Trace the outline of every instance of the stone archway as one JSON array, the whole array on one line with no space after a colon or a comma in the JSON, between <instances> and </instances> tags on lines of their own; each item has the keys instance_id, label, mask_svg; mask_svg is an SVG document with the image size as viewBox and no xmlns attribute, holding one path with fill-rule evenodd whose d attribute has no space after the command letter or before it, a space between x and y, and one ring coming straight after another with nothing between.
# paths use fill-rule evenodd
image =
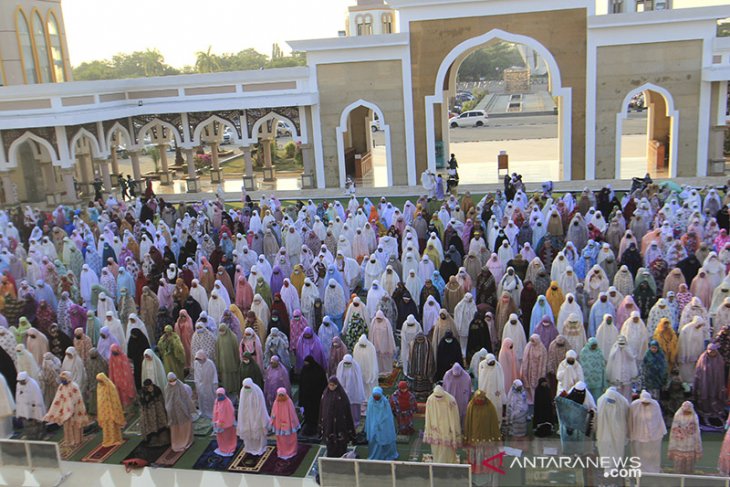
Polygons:
<instances>
[{"instance_id":1,"label":"stone archway","mask_svg":"<svg viewBox=\"0 0 730 487\"><path fill-rule=\"evenodd\" d=\"M559 164L562 168L561 179L570 180L572 176L572 88L563 86L561 71L555 58L547 48L535 39L525 35L515 34L499 29L492 29L487 33L464 40L453 48L443 59L438 69L432 94L425 97L425 119L428 168L432 171L436 172L436 114L442 119L444 110L447 105L445 89L454 69L470 54L481 47L495 41L503 41L528 47L542 58L547 65L549 76L549 86L548 90L552 96L558 98L558 107L559 121L558 128L559 150Z\"/></svg>"},{"instance_id":2,"label":"stone archway","mask_svg":"<svg viewBox=\"0 0 730 487\"><path fill-rule=\"evenodd\" d=\"M369 113L376 114L380 127L384 131L385 137L385 146L386 186L393 186L393 175L391 141L391 129L386 120L381 109L375 103L360 99L345 107L340 117L340 122L336 129L337 149L340 186L344 186L347 176L355 177L355 174L348 174L347 168L345 135L352 125L349 122L352 115L358 112L358 110L364 109L368 115L363 117L359 122L370 120ZM359 132L366 131L365 134L356 134L359 135L370 135L370 128L369 123L360 123ZM362 151L370 154L372 146L368 147L363 147ZM370 141L369 137L365 136L365 141Z\"/></svg>"}]
</instances>

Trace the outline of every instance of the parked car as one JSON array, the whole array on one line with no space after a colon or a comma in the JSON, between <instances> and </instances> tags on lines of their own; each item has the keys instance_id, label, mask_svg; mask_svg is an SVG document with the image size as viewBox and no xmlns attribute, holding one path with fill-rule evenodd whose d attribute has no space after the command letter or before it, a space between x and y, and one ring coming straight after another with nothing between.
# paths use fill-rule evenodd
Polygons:
<instances>
[{"instance_id":1,"label":"parked car","mask_svg":"<svg viewBox=\"0 0 730 487\"><path fill-rule=\"evenodd\" d=\"M466 101L470 101L475 99L474 95L473 95L469 92L460 92L456 94L456 100L462 103Z\"/></svg>"},{"instance_id":2,"label":"parked car","mask_svg":"<svg viewBox=\"0 0 730 487\"><path fill-rule=\"evenodd\" d=\"M376 118L370 122L370 127L372 132L374 133L383 130L379 120Z\"/></svg>"},{"instance_id":3,"label":"parked car","mask_svg":"<svg viewBox=\"0 0 730 487\"><path fill-rule=\"evenodd\" d=\"M449 121L450 128L465 127L482 127L487 123L488 116L484 110L471 110L463 113L456 117L452 117Z\"/></svg>"},{"instance_id":4,"label":"parked car","mask_svg":"<svg viewBox=\"0 0 730 487\"><path fill-rule=\"evenodd\" d=\"M230 128L231 127L226 127L223 133L221 145L224 145L231 144L233 139L233 134Z\"/></svg>"},{"instance_id":5,"label":"parked car","mask_svg":"<svg viewBox=\"0 0 730 487\"><path fill-rule=\"evenodd\" d=\"M281 120L277 122L277 137L285 136L289 135L293 135L295 131L294 130L289 124Z\"/></svg>"}]
</instances>

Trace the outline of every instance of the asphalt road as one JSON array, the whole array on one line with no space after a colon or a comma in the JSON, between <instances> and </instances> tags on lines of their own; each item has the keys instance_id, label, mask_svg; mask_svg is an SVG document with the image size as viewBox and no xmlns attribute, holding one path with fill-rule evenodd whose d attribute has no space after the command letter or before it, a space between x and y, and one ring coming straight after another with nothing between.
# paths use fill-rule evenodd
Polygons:
<instances>
[{"instance_id":1,"label":"asphalt road","mask_svg":"<svg viewBox=\"0 0 730 487\"><path fill-rule=\"evenodd\" d=\"M493 141L508 140L558 138L558 116L546 116L531 116L496 118L490 119L485 127L460 128L450 129L450 142L454 143L463 142ZM624 125L624 135L637 135L646 133L646 112L637 113L632 111ZM374 134L375 145L384 145L384 136L382 131Z\"/></svg>"}]
</instances>

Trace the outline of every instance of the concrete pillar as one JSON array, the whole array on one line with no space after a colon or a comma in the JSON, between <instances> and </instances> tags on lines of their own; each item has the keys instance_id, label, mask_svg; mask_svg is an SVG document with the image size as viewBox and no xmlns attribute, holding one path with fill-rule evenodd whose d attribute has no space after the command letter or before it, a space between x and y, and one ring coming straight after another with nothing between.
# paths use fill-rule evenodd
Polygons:
<instances>
[{"instance_id":1,"label":"concrete pillar","mask_svg":"<svg viewBox=\"0 0 730 487\"><path fill-rule=\"evenodd\" d=\"M17 188L11 177L12 172L1 172L0 177L5 197L4 203L10 205L16 204L20 201L18 199Z\"/></svg>"},{"instance_id":2,"label":"concrete pillar","mask_svg":"<svg viewBox=\"0 0 730 487\"><path fill-rule=\"evenodd\" d=\"M71 168L65 168L61 170L63 181L63 192L62 199L64 203L73 203L77 202L78 198L74 182L74 170Z\"/></svg>"},{"instance_id":3,"label":"concrete pillar","mask_svg":"<svg viewBox=\"0 0 730 487\"><path fill-rule=\"evenodd\" d=\"M275 179L274 170L272 166L272 158L271 145L272 139L265 138L261 140L260 145L263 152L264 162L263 175L264 173L264 181L274 181Z\"/></svg>"},{"instance_id":4,"label":"concrete pillar","mask_svg":"<svg viewBox=\"0 0 730 487\"><path fill-rule=\"evenodd\" d=\"M115 177L113 179L113 183L116 184L117 176L121 175L120 168L119 170L118 156L115 145L111 150L111 157L112 173Z\"/></svg>"},{"instance_id":5,"label":"concrete pillar","mask_svg":"<svg viewBox=\"0 0 730 487\"><path fill-rule=\"evenodd\" d=\"M253 169L253 163L250 146L245 146L241 148L243 154L244 162L244 167L243 182L244 188L248 191L256 191L256 184Z\"/></svg>"},{"instance_id":6,"label":"concrete pillar","mask_svg":"<svg viewBox=\"0 0 730 487\"><path fill-rule=\"evenodd\" d=\"M83 195L93 195L93 168L91 158L91 156L87 154L78 154L78 160L80 175L80 189Z\"/></svg>"},{"instance_id":7,"label":"concrete pillar","mask_svg":"<svg viewBox=\"0 0 730 487\"><path fill-rule=\"evenodd\" d=\"M316 187L314 161L314 154L312 144L301 144L300 147L304 169L302 176L302 189L310 189Z\"/></svg>"},{"instance_id":8,"label":"concrete pillar","mask_svg":"<svg viewBox=\"0 0 730 487\"><path fill-rule=\"evenodd\" d=\"M188 193L195 193L200 191L200 182L196 172L196 169L194 159L194 153L193 149L189 148L185 150L185 155L188 168L188 177L186 178L187 190Z\"/></svg>"},{"instance_id":9,"label":"concrete pillar","mask_svg":"<svg viewBox=\"0 0 730 487\"><path fill-rule=\"evenodd\" d=\"M222 173L220 166L218 150L218 142L214 142L210 144L211 152L211 183L216 184L223 182Z\"/></svg>"},{"instance_id":10,"label":"concrete pillar","mask_svg":"<svg viewBox=\"0 0 730 487\"><path fill-rule=\"evenodd\" d=\"M173 179L169 169L167 154L167 144L158 144L157 146L160 157L160 166L161 168L160 181L162 185L171 185Z\"/></svg>"},{"instance_id":11,"label":"concrete pillar","mask_svg":"<svg viewBox=\"0 0 730 487\"><path fill-rule=\"evenodd\" d=\"M623 12L621 13L632 13L636 12L636 0L624 0L623 5Z\"/></svg>"},{"instance_id":12,"label":"concrete pillar","mask_svg":"<svg viewBox=\"0 0 730 487\"><path fill-rule=\"evenodd\" d=\"M129 152L132 165L132 175L135 182L139 183L142 179L140 166L139 155L139 151L131 151Z\"/></svg>"},{"instance_id":13,"label":"concrete pillar","mask_svg":"<svg viewBox=\"0 0 730 487\"><path fill-rule=\"evenodd\" d=\"M102 180L105 191L110 193L112 190L112 182L109 170L109 163L105 160L97 160L101 171Z\"/></svg>"}]
</instances>

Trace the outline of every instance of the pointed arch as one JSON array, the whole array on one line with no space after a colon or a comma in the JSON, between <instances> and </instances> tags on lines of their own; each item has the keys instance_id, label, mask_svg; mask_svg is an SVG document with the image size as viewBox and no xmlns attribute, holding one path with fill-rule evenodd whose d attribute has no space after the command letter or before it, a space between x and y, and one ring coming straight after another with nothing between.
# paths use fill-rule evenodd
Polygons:
<instances>
[{"instance_id":1,"label":"pointed arch","mask_svg":"<svg viewBox=\"0 0 730 487\"><path fill-rule=\"evenodd\" d=\"M632 98L638 94L648 91L654 92L662 96L665 100L666 110L665 116L670 117L669 163L669 178L677 177L678 155L679 112L675 107L675 103L672 95L667 89L652 83L644 83L644 84L629 91L623 99L619 114L617 114L615 144L616 142L615 163L615 177L620 179L623 124L628 116L628 105Z\"/></svg>"},{"instance_id":2,"label":"pointed arch","mask_svg":"<svg viewBox=\"0 0 730 487\"><path fill-rule=\"evenodd\" d=\"M444 84L449 71L461 56L467 55L481 46L493 41L501 41L528 46L544 59L548 67L549 81L549 90L552 96L559 97L559 122L560 162L563 166L562 178L570 181L572 172L572 149L571 145L572 123L572 89L563 86L560 70L557 62L551 52L536 39L522 35L510 33L500 29L493 29L486 33L466 40L460 43L449 52L440 64L434 85L434 94L426 97L425 103L426 123L427 160L429 169L435 172L436 168L434 113L436 104L444 105Z\"/></svg>"},{"instance_id":3,"label":"pointed arch","mask_svg":"<svg viewBox=\"0 0 730 487\"><path fill-rule=\"evenodd\" d=\"M123 133L123 135L126 139L128 144L132 147L134 144L134 140L131 136L130 132L125 126L118 122L115 122L111 128L107 131L105 136L106 146L108 148L111 150L112 145L112 137L114 133L118 131ZM119 144L119 140L117 140L117 144ZM131 147L126 148L131 149Z\"/></svg>"},{"instance_id":4,"label":"pointed arch","mask_svg":"<svg viewBox=\"0 0 730 487\"><path fill-rule=\"evenodd\" d=\"M240 145L242 142L238 135L238 131L234 124L217 115L212 115L198 124L195 128L192 135L192 142L197 145L201 144L201 139L203 131L207 126L214 122L217 122L222 125L231 128L233 135L233 142Z\"/></svg>"},{"instance_id":5,"label":"pointed arch","mask_svg":"<svg viewBox=\"0 0 730 487\"><path fill-rule=\"evenodd\" d=\"M143 140L146 133L156 125L166 128L170 131L174 138L178 146L182 146L183 142L182 137L179 131L175 126L168 122L163 121L159 119L155 118L155 119L147 123L143 126L137 131L137 143L141 145L143 144Z\"/></svg>"},{"instance_id":6,"label":"pointed arch","mask_svg":"<svg viewBox=\"0 0 730 487\"><path fill-rule=\"evenodd\" d=\"M301 142L301 134L297 130L296 126L293 121L286 117L273 111L271 111L256 121L253 126L250 134L254 143L258 140L258 133L261 126L269 120L282 121L286 123L292 130L292 138L294 142Z\"/></svg>"},{"instance_id":7,"label":"pointed arch","mask_svg":"<svg viewBox=\"0 0 730 487\"><path fill-rule=\"evenodd\" d=\"M77 142L84 138L88 139L92 152L92 156L98 158L102 158L102 152L99 145L99 142L95 136L85 128L78 129L78 131L69 142L69 148L71 160L74 160L76 157L76 146Z\"/></svg>"},{"instance_id":8,"label":"pointed arch","mask_svg":"<svg viewBox=\"0 0 730 487\"><path fill-rule=\"evenodd\" d=\"M345 151L344 142L344 133L348 131L348 119L351 112L357 108L362 107L369 109L376 114L385 134L386 156L387 182L387 186L393 185L392 162L391 139L391 130L380 107L376 104L363 99L359 99L345 107L341 114L339 124L336 128L336 134L338 158L340 186L344 187L346 176ZM320 176L324 179L324 173Z\"/></svg>"},{"instance_id":9,"label":"pointed arch","mask_svg":"<svg viewBox=\"0 0 730 487\"><path fill-rule=\"evenodd\" d=\"M26 132L10 144L7 156L7 164L9 168L15 168L18 166L17 161L17 153L20 146L26 142L32 141L44 147L48 151L53 165L60 165L56 150L50 142L43 138L27 130Z\"/></svg>"}]
</instances>

